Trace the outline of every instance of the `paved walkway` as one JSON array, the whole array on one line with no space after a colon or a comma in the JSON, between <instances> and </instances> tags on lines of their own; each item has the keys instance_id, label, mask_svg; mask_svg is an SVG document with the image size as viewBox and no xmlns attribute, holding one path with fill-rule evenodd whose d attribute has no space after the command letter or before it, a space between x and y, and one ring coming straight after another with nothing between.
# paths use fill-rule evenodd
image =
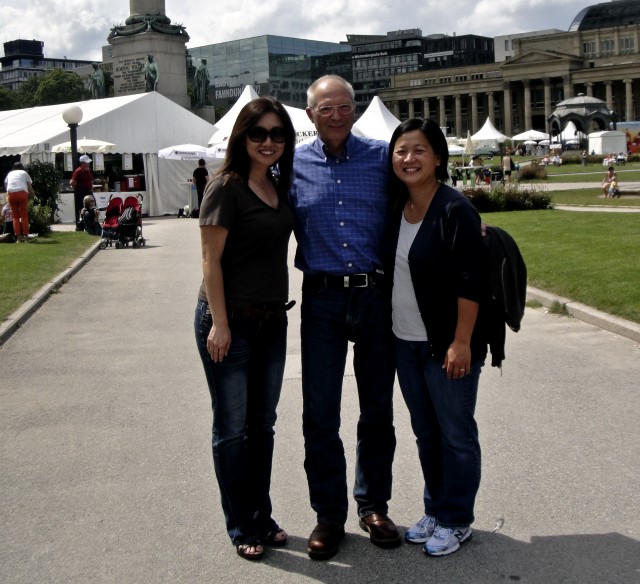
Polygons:
<instances>
[{"instance_id":1,"label":"paved walkway","mask_svg":"<svg viewBox=\"0 0 640 584\"><path fill-rule=\"evenodd\" d=\"M483 479L477 502L474 539L451 559L428 559L414 545L386 551L373 547L358 526L352 504L344 547L332 562L310 562L305 553L306 539L315 522L308 504L301 432L299 305L290 312L288 359L277 427L273 480L274 515L291 533L290 546L272 551L257 565L238 559L226 535L210 458L210 401L192 333L193 308L201 274L197 222L165 218L144 220L147 248L100 251L0 347L1 408L0 413L0 581L12 584L75 583L157 584L162 583L340 583L400 582L408 584L467 582L493 584L501 582L603 584L637 581L640 568L640 474L638 469L640 400L637 384L640 372L637 343L577 320L527 308L521 333L509 333L503 370L484 368L477 410L483 449ZM404 528L420 516L422 483L406 409L397 391L395 405L398 440L390 515ZM357 409L355 383L350 366L345 377L342 436L352 477ZM291 269L291 297L300 301L300 272Z\"/></svg>"}]
</instances>

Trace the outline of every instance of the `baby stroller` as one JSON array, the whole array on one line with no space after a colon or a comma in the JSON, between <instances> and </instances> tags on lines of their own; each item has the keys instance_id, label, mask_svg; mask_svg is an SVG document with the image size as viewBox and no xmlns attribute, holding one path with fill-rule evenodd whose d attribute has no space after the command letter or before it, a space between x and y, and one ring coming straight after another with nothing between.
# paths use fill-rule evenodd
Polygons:
<instances>
[{"instance_id":1,"label":"baby stroller","mask_svg":"<svg viewBox=\"0 0 640 584\"><path fill-rule=\"evenodd\" d=\"M143 198L140 193L136 196L127 196L124 202L122 212L118 220L118 235L115 248L126 247L131 243L133 247L144 246L146 242L142 234L142 218L141 205Z\"/></svg>"},{"instance_id":2,"label":"baby stroller","mask_svg":"<svg viewBox=\"0 0 640 584\"><path fill-rule=\"evenodd\" d=\"M105 211L105 218L102 224L102 237L99 248L104 249L108 246L112 246L114 242L118 241L119 226L118 221L123 211L123 202L121 197L113 197L113 194L109 200L108 205Z\"/></svg>"}]
</instances>

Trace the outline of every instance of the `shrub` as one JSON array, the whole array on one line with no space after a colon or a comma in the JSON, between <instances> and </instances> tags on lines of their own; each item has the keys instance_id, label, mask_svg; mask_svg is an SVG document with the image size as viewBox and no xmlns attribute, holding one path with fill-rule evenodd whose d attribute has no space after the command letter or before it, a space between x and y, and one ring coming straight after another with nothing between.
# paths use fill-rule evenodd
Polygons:
<instances>
[{"instance_id":1,"label":"shrub","mask_svg":"<svg viewBox=\"0 0 640 584\"><path fill-rule=\"evenodd\" d=\"M37 160L26 165L25 169L32 179L34 189L36 193L35 201L38 205L48 207L53 211L57 210L59 199L59 187L62 176L61 172L56 169L55 165L51 163L38 161Z\"/></svg>"},{"instance_id":2,"label":"shrub","mask_svg":"<svg viewBox=\"0 0 640 584\"><path fill-rule=\"evenodd\" d=\"M551 196L545 191L530 185L524 187L517 184L510 184L489 190L485 190L481 188L471 188L463 189L462 193L470 200L479 213L495 212L504 211L549 209L553 207Z\"/></svg>"},{"instance_id":3,"label":"shrub","mask_svg":"<svg viewBox=\"0 0 640 584\"><path fill-rule=\"evenodd\" d=\"M519 171L519 180L547 179L547 172L545 167L534 163L525 166L521 165Z\"/></svg>"},{"instance_id":4,"label":"shrub","mask_svg":"<svg viewBox=\"0 0 640 584\"><path fill-rule=\"evenodd\" d=\"M28 210L29 220L29 232L41 235L52 232L51 227L53 211L48 205L41 204L37 201L34 200L29 202Z\"/></svg>"}]
</instances>

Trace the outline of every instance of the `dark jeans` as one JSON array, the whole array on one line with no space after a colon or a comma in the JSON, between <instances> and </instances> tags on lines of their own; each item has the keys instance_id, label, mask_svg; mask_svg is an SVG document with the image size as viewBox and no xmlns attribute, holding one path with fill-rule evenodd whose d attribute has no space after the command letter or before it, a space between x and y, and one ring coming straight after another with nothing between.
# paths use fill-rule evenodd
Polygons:
<instances>
[{"instance_id":1,"label":"dark jeans","mask_svg":"<svg viewBox=\"0 0 640 584\"><path fill-rule=\"evenodd\" d=\"M195 315L195 337L211 395L213 415L212 445L214 466L228 533L234 544L255 542L278 526L271 517L272 506L269 492L274 444L274 427L285 367L287 320L286 314L263 320L230 313L229 318L232 340L229 353L221 363L214 363L205 346L212 324L212 317L207 303L198 299Z\"/></svg>"},{"instance_id":2,"label":"dark jeans","mask_svg":"<svg viewBox=\"0 0 640 584\"><path fill-rule=\"evenodd\" d=\"M319 522L343 525L347 518L348 502L345 453L339 433L342 387L349 340L354 343L354 367L359 399L360 415L357 427L357 443L354 493L360 517L375 513L387 513L392 487L392 465L396 442L393 424L392 394L395 376L389 306L378 288L310 289L303 287L301 314L302 383L303 389L303 430L305 441L305 464L312 506Z\"/></svg>"},{"instance_id":3,"label":"dark jeans","mask_svg":"<svg viewBox=\"0 0 640 584\"><path fill-rule=\"evenodd\" d=\"M474 415L480 373L484 362L472 363L470 374L458 380L448 380L441 363L433 358L427 342L413 342L396 339L397 372L401 390L409 411L413 431L416 437L419 457L425 482L424 495L425 513L434 516L441 525L448 527L469 526L474 520L474 505L481 478L481 457L477 426Z\"/></svg>"}]
</instances>

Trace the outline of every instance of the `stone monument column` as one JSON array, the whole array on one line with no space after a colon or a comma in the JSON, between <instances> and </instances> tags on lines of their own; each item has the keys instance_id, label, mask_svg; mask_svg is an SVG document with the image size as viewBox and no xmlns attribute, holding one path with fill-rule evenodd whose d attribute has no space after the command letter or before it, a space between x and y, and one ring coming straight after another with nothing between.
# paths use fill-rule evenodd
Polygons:
<instances>
[{"instance_id":1,"label":"stone monument column","mask_svg":"<svg viewBox=\"0 0 640 584\"><path fill-rule=\"evenodd\" d=\"M130 95L150 91L156 91L182 106L190 109L191 103L187 91L186 60L186 44L189 40L189 36L182 25L171 24L171 20L165 15L165 0L130 0L130 15L126 20L124 25L114 26L109 34L108 41L112 48L114 91L114 96Z\"/></svg>"}]
</instances>

